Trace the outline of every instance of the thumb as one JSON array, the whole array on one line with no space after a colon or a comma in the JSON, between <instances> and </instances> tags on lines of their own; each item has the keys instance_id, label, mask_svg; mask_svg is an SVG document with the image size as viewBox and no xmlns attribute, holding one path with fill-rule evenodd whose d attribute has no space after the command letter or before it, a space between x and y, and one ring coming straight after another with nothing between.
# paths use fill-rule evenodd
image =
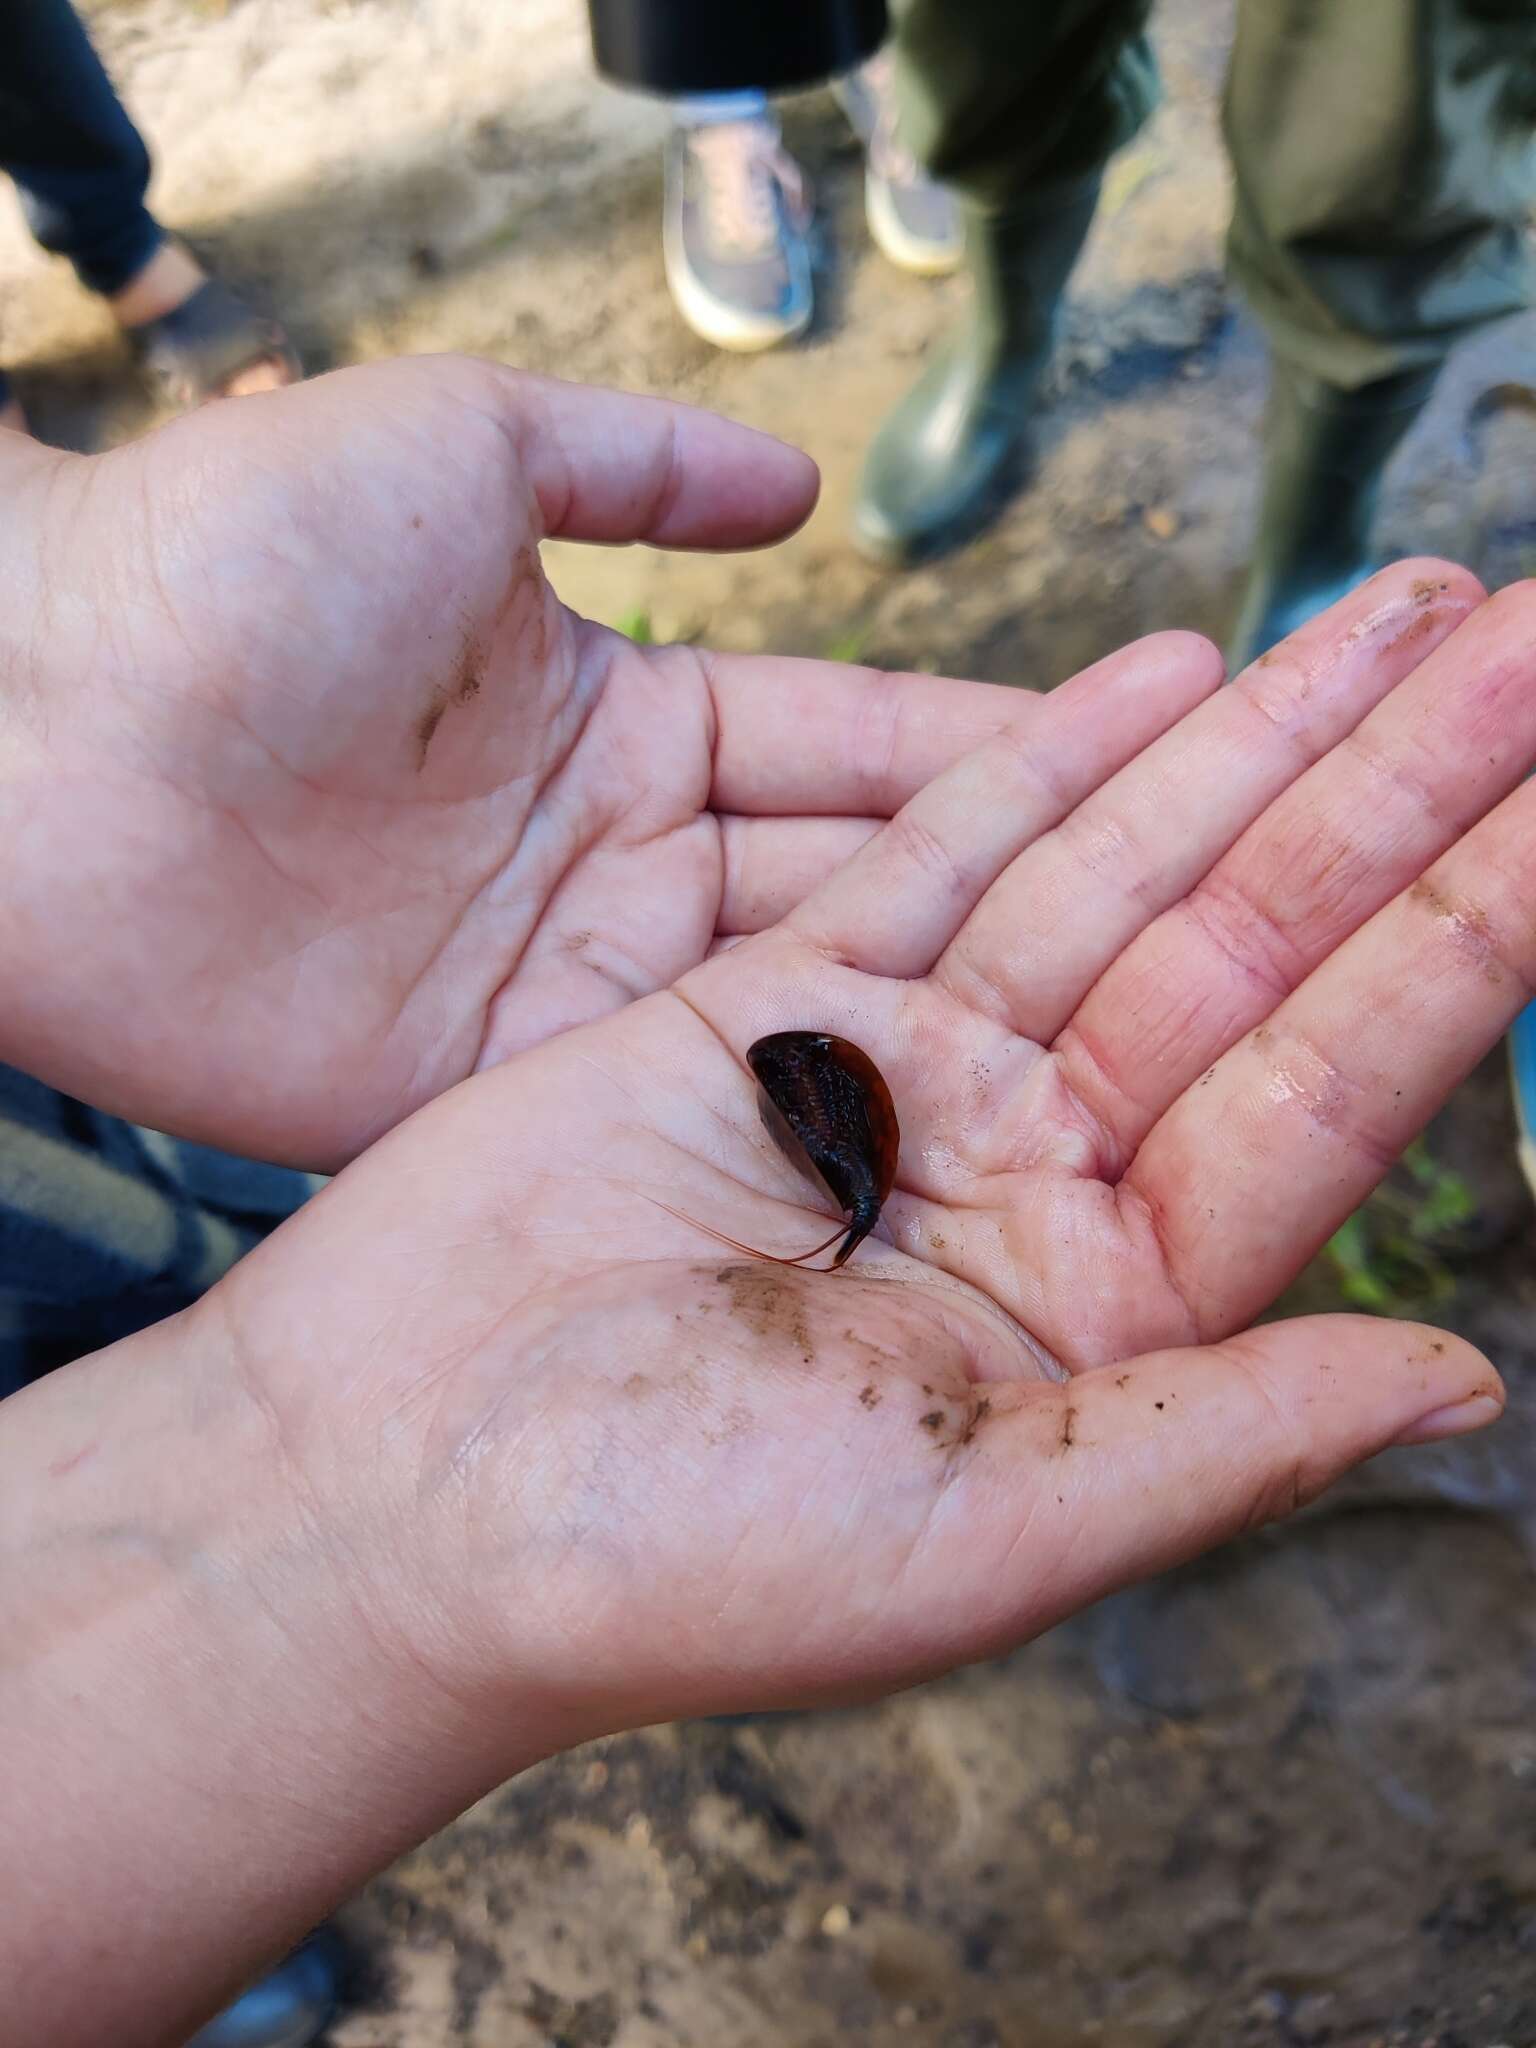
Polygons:
<instances>
[{"instance_id":1,"label":"thumb","mask_svg":"<svg viewBox=\"0 0 1536 2048\"><path fill-rule=\"evenodd\" d=\"M498 381L507 426L537 500L546 537L703 550L759 547L784 537L808 517L819 490L819 472L811 458L768 434L674 401L602 390L488 364Z\"/></svg>"},{"instance_id":2,"label":"thumb","mask_svg":"<svg viewBox=\"0 0 1536 2048\"><path fill-rule=\"evenodd\" d=\"M1495 1420L1505 1404L1503 1384L1487 1359L1456 1335L1423 1326L1341 1315L1301 1319L1258 1328L1216 1344L1153 1353L1058 1384L989 1389L987 1420L952 1471L952 1511L934 1520L929 1561L947 1587L945 1622L971 1638L951 1646L956 1661L994 1653L1042 1630L1126 1584L1186 1561L1227 1539L1294 1511L1381 1449L1462 1434Z\"/></svg>"}]
</instances>

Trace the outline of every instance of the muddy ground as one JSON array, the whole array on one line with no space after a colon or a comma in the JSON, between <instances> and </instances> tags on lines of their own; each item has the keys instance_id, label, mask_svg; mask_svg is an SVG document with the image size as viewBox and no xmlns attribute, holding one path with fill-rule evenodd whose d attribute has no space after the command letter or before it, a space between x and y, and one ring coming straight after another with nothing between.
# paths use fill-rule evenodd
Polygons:
<instances>
[{"instance_id":1,"label":"muddy ground","mask_svg":"<svg viewBox=\"0 0 1536 2048\"><path fill-rule=\"evenodd\" d=\"M558 1760L504 1789L373 1886L344 1916L358 1971L333 2047L812 2048L855 2040L886 2048L1202 2048L1257 2042L1296 2048L1536 2048L1536 1300L1530 1207L1512 1168L1503 1069L1491 1061L1430 1134L1434 1164L1376 1208L1351 1286L1430 1311L1490 1349L1512 1384L1510 1417L1485 1441L1380 1460L1344 1504L1113 1601L1015 1657L860 1713L645 1732ZM786 107L787 137L816 180L823 247L816 328L795 351L743 361L713 354L680 327L663 289L658 238L660 114L591 82L576 0L117 0L93 13L100 41L160 155L157 206L233 278L283 312L312 369L394 351L452 347L711 404L800 440L824 465L825 499L804 533L774 553L725 561L558 550L561 588L592 613L730 647L829 652L1043 688L1135 633L1174 623L1221 634L1233 603L1253 502L1263 352L1220 282L1226 189L1213 112L1230 9L1224 0L1171 0L1159 11L1169 104L1112 174L1035 449L1033 484L994 534L956 560L901 578L863 566L842 538L859 446L959 300L960 287L899 278L870 250L861 219L859 163L830 100L810 95ZM1496 583L1536 569L1535 321L1519 320L1464 351L1396 468L1383 514L1384 548L1442 550ZM150 418L101 315L36 255L7 207L0 219L0 347L43 434L84 448L140 430ZM1337 1305L1341 1268L1321 1261L1297 1289L1304 1306Z\"/></svg>"}]
</instances>

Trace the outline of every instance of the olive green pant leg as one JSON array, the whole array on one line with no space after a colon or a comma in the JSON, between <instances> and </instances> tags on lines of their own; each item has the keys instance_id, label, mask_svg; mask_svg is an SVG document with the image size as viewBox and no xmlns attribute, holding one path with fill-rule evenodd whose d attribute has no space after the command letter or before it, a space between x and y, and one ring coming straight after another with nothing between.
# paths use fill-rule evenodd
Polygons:
<instances>
[{"instance_id":1,"label":"olive green pant leg","mask_svg":"<svg viewBox=\"0 0 1536 2048\"><path fill-rule=\"evenodd\" d=\"M1536 191L1536 0L1241 0L1223 119L1236 184L1228 263L1281 360L1340 389L1355 390L1404 371L1436 368L1461 336L1530 302L1534 276L1524 218Z\"/></svg>"},{"instance_id":2,"label":"olive green pant leg","mask_svg":"<svg viewBox=\"0 0 1536 2048\"><path fill-rule=\"evenodd\" d=\"M890 0L903 137L933 176L954 187L971 209L1001 213L1038 191L1091 179L1140 126L1159 99L1157 69L1144 31L1152 0Z\"/></svg>"}]
</instances>

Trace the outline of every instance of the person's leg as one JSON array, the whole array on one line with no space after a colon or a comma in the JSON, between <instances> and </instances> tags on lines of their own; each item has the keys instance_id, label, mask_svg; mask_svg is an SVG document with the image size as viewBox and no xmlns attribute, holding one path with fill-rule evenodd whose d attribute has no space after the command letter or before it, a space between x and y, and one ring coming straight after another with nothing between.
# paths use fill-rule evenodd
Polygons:
<instances>
[{"instance_id":1,"label":"person's leg","mask_svg":"<svg viewBox=\"0 0 1536 2048\"><path fill-rule=\"evenodd\" d=\"M865 214L873 241L894 265L911 273L926 276L944 275L958 268L963 257L963 234L954 193L927 174L906 142L901 123L892 53L888 47L836 82L834 91L865 153Z\"/></svg>"},{"instance_id":2,"label":"person's leg","mask_svg":"<svg viewBox=\"0 0 1536 2048\"><path fill-rule=\"evenodd\" d=\"M727 349L756 350L790 339L808 325L812 310L809 214L802 174L783 149L767 94L824 82L862 62L878 48L887 28L884 0L780 0L768 7L728 7L715 0L587 0L594 65L611 82L663 96L679 110L665 159L664 251L669 288L684 319L701 337Z\"/></svg>"},{"instance_id":3,"label":"person's leg","mask_svg":"<svg viewBox=\"0 0 1536 2048\"><path fill-rule=\"evenodd\" d=\"M187 1307L309 1197L318 1183L307 1173L241 1159L151 1132L75 1100L16 1069L0 1064L0 1395Z\"/></svg>"},{"instance_id":4,"label":"person's leg","mask_svg":"<svg viewBox=\"0 0 1536 2048\"><path fill-rule=\"evenodd\" d=\"M15 0L0 6L0 165L17 185L24 213L40 246L70 260L85 287L105 297L120 325L140 343L151 368L183 403L218 392L255 391L294 381L299 369L280 331L252 316L229 291L207 277L188 250L169 240L144 203L151 168L146 146L110 83L70 0ZM0 425L25 424L0 414Z\"/></svg>"},{"instance_id":5,"label":"person's leg","mask_svg":"<svg viewBox=\"0 0 1536 2048\"><path fill-rule=\"evenodd\" d=\"M164 241L163 232L144 204L150 171L148 151L110 83L69 0L23 0L0 9L0 164L15 182L32 232L45 249L70 259L87 288L108 296L120 291L144 270Z\"/></svg>"},{"instance_id":6,"label":"person's leg","mask_svg":"<svg viewBox=\"0 0 1536 2048\"><path fill-rule=\"evenodd\" d=\"M1012 0L895 0L892 9L903 134L932 177L954 188L961 202L974 300L966 318L874 438L856 499L853 532L863 550L883 562L907 563L938 551L973 532L997 503L1023 436L1052 341L1060 296L1091 222L1104 163L1137 130L1158 97L1155 65L1143 32L1151 0L1057 0L1027 8Z\"/></svg>"},{"instance_id":7,"label":"person's leg","mask_svg":"<svg viewBox=\"0 0 1536 2048\"><path fill-rule=\"evenodd\" d=\"M1536 182L1536 0L1248 0L1241 6L1224 108L1236 193L1229 243L1230 272L1268 334L1273 361L1259 530L1231 659L1243 665L1370 570L1370 527L1384 466L1426 401L1442 362L1459 337L1530 302L1533 269L1525 221Z\"/></svg>"}]
</instances>

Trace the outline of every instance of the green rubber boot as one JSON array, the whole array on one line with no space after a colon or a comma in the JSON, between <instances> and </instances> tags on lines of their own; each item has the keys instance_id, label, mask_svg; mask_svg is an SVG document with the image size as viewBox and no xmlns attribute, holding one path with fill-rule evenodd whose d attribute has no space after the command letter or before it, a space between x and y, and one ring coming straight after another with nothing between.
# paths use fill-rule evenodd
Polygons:
<instances>
[{"instance_id":1,"label":"green rubber boot","mask_svg":"<svg viewBox=\"0 0 1536 2048\"><path fill-rule=\"evenodd\" d=\"M977 532L1001 506L1029 420L1039 380L1050 356L1061 293L1091 224L1099 186L1098 177L1034 194L1027 205L998 216L966 208L966 266L972 280L973 301L964 324L946 340L920 379L880 427L869 450L855 502L852 535L861 552L886 565L904 566L939 553Z\"/></svg>"},{"instance_id":2,"label":"green rubber boot","mask_svg":"<svg viewBox=\"0 0 1536 2048\"><path fill-rule=\"evenodd\" d=\"M1439 374L1437 368L1404 372L1350 392L1275 360L1263 431L1264 477L1257 535L1248 579L1228 655L1229 674L1234 675L1311 617L1346 594L1377 566L1370 550L1370 530L1386 463L1421 411Z\"/></svg>"}]
</instances>

